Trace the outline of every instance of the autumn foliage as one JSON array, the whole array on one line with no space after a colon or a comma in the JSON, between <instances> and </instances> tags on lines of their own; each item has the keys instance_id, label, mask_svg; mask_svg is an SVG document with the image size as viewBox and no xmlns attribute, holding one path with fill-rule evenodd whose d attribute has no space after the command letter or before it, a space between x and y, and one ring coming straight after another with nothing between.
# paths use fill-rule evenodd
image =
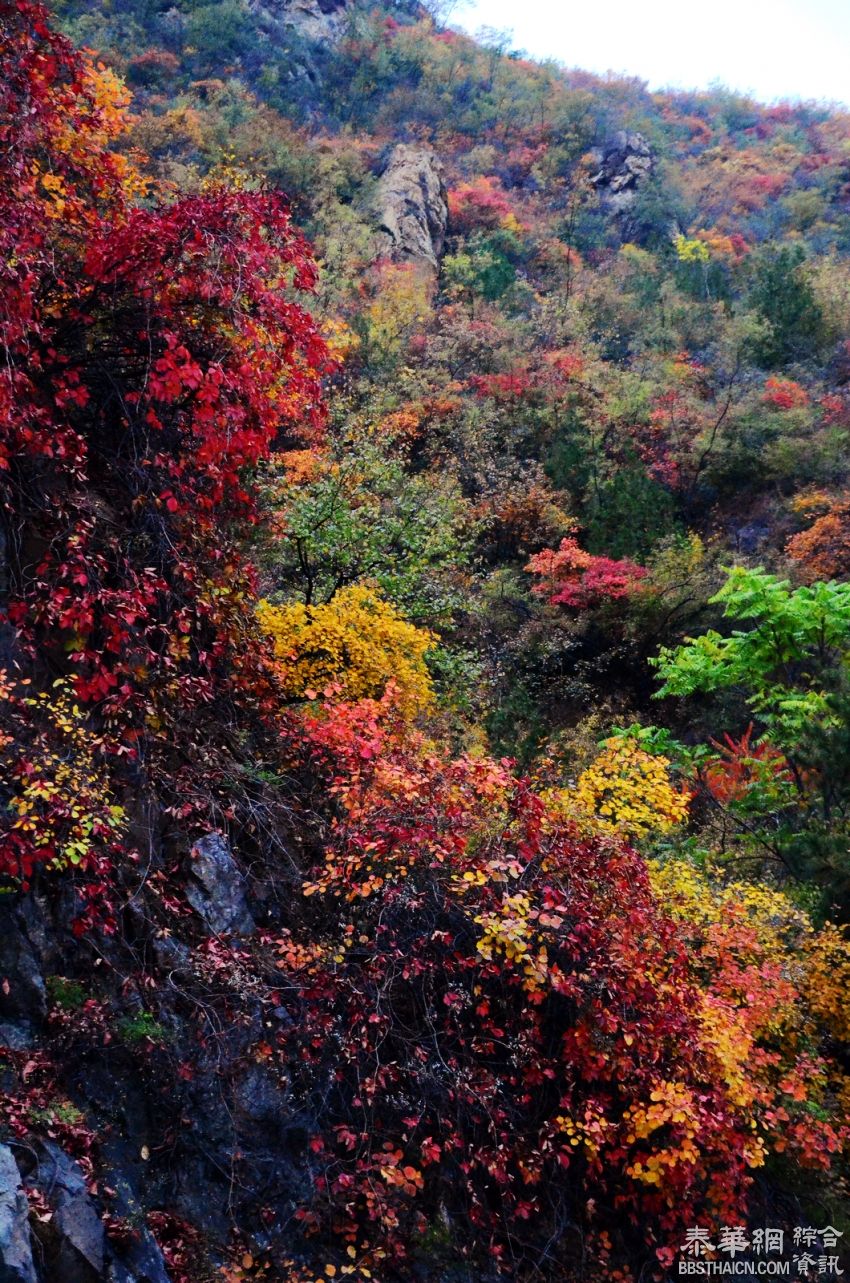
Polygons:
<instances>
[{"instance_id":1,"label":"autumn foliage","mask_svg":"<svg viewBox=\"0 0 850 1283\"><path fill-rule=\"evenodd\" d=\"M348 699L381 698L391 682L395 690L397 703L412 715L426 707L433 699L433 688L423 659L433 640L430 634L406 622L379 594L365 586L358 585L342 589L326 603L309 606L297 602L281 607L262 600L257 609L259 623L272 639L276 656L280 662L280 685L291 696L314 698L318 692L337 682Z\"/></svg>"},{"instance_id":2,"label":"autumn foliage","mask_svg":"<svg viewBox=\"0 0 850 1283\"><path fill-rule=\"evenodd\" d=\"M557 550L546 550L535 555L529 561L527 567L538 579L533 588L535 593L546 597L550 605L562 605L583 609L611 600L626 597L638 590L640 583L646 573L644 568L627 559L618 560L590 554L581 548L574 536L565 536Z\"/></svg>"},{"instance_id":3,"label":"autumn foliage","mask_svg":"<svg viewBox=\"0 0 850 1283\"><path fill-rule=\"evenodd\" d=\"M689 798L687 788L677 787L671 777L669 761L663 755L646 752L633 739L625 737L610 739L596 758L579 776L568 800L577 814L589 817L596 830L635 837L655 831L662 832L682 823L687 818Z\"/></svg>"},{"instance_id":4,"label":"autumn foliage","mask_svg":"<svg viewBox=\"0 0 850 1283\"><path fill-rule=\"evenodd\" d=\"M143 51L121 63L145 96L138 118L115 71L76 52L34 0L0 0L0 878L4 896L50 902L114 975L50 1027L94 1059L134 1045L159 1072L157 1108L177 1110L150 1162L154 1189L210 1083L222 1097L247 1065L287 1118L287 1199L250 1209L250 1231L236 1225L222 1277L243 1280L631 1280L663 1276L688 1225L740 1222L811 1187L840 1190L848 1143L848 935L786 885L792 857L821 838L834 870L846 856L843 679L850 650L846 584L804 586L740 564L717 593L720 505L757 456L778 495L818 442L817 468L838 478L843 412L804 365L824 340L828 296L793 252L756 260L729 214L756 221L793 186L785 142L772 160L751 136L734 161L708 157L728 208L707 209L674 242L644 190L631 232L594 232L603 216L588 177L589 97L579 78L559 84L549 121L550 73L522 59L484 56L420 14L405 22L363 14L334 55L363 69L345 130L310 147L271 110L220 79L192 79L185 102L168 105L167 83L216 40L208 5L187 17L193 45ZM484 102L518 103L476 156L464 108L445 144L455 155L442 274L375 255L357 203L374 144L355 134L361 102L374 99L384 133L407 102L368 77L418 64L437 119L492 61ZM846 492L833 490L807 529L773 542L806 580L844 575L850 565ZM8 1127L22 1147L53 1119L47 1051L13 1057ZM198 837L213 835L224 853L252 934L214 927L197 906ZM149 1218L181 1283L210 1278L199 1229L158 1206ZM253 155L294 182L326 267L323 280L284 194L252 172ZM684 115L658 96L684 153L699 157L714 134L700 102ZM651 664L661 668L683 739L646 725ZM640 721L625 733L586 713L599 689ZM715 199L698 163L683 166L683 191L709 207ZM680 704L720 694L721 729ZM233 124L232 154L209 123L210 102ZM239 12L231 13L234 67L243 56ZM751 882L724 867L743 853L755 871ZM234 1206L242 1151L228 1151ZM769 542L756 521L739 542Z\"/></svg>"},{"instance_id":5,"label":"autumn foliage","mask_svg":"<svg viewBox=\"0 0 850 1283\"><path fill-rule=\"evenodd\" d=\"M850 504L842 495L833 499L825 498L811 525L790 538L787 545L787 553L799 566L808 580L842 578L850 571Z\"/></svg>"},{"instance_id":6,"label":"autumn foliage","mask_svg":"<svg viewBox=\"0 0 850 1283\"><path fill-rule=\"evenodd\" d=\"M791 941L774 915L814 948L811 977L821 965L817 935L782 898L735 890L718 893L683 865L649 876L644 860L615 837L606 809L632 832L684 818L685 799L671 790L661 760L648 772L645 753L620 740L606 750L626 779L626 756L635 758L629 788L645 809L611 791L595 832L581 832L496 762L475 757L448 761L396 718L391 700L354 706L324 705L310 733L326 758L340 812L326 860L304 891L332 929L324 961L312 960L298 979L306 1020L284 1043L306 1086L328 1102L327 1126L314 1141L316 1196L301 1218L313 1232L334 1231L361 1265L414 1269L418 1245L447 1216L471 1258L487 1259L508 1274L520 1239L525 1261L567 1270L579 1236L593 1249L589 1277L608 1278L624 1255L645 1252L666 1263L679 1226L710 1214L733 1222L743 1216L753 1178L771 1152L788 1150L802 1163L827 1168L846 1138L842 1125L820 1120L822 1108L843 1085L840 1068L797 1045L797 1029L822 1030L809 980L785 976L782 958Z\"/></svg>"},{"instance_id":7,"label":"autumn foliage","mask_svg":"<svg viewBox=\"0 0 850 1283\"><path fill-rule=\"evenodd\" d=\"M19 550L6 609L22 648L65 673L77 699L120 737L125 755L134 759L144 736L168 755L180 724L190 739L213 700L228 700L237 689L259 706L274 698L246 604L252 591L252 571L238 550L239 533L255 519L254 499L247 475L280 439L309 439L322 429L320 375L328 366L324 343L296 295L313 287L316 270L279 194L216 188L171 203L136 205L144 181L108 144L122 130L125 99L109 75L87 68L64 40L48 31L41 8L22 3L4 6L4 50L15 69L3 82L5 143L0 168L0 340L5 354L0 382L0 447L3 519Z\"/></svg>"}]
</instances>

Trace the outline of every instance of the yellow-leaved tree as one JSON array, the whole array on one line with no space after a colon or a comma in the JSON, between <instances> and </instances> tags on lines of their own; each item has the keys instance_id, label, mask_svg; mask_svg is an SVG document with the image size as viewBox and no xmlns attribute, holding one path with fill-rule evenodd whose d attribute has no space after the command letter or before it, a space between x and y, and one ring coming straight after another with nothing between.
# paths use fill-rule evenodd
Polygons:
<instances>
[{"instance_id":1,"label":"yellow-leaved tree","mask_svg":"<svg viewBox=\"0 0 850 1283\"><path fill-rule=\"evenodd\" d=\"M432 703L434 692L424 657L434 643L434 635L408 622L374 589L360 583L343 588L327 603L309 606L299 602L276 606L263 599L256 608L260 625L272 639L284 692L294 697L310 697L336 682L348 699L380 698L391 681L396 689L398 706L411 716Z\"/></svg>"},{"instance_id":2,"label":"yellow-leaved tree","mask_svg":"<svg viewBox=\"0 0 850 1283\"><path fill-rule=\"evenodd\" d=\"M664 756L644 750L634 739L612 737L605 742L600 753L579 776L573 789L548 789L544 795L558 814L571 819L595 833L618 835L634 840L655 833L666 832L687 819L690 796L676 785L671 777L669 760Z\"/></svg>"},{"instance_id":3,"label":"yellow-leaved tree","mask_svg":"<svg viewBox=\"0 0 850 1283\"><path fill-rule=\"evenodd\" d=\"M680 922L686 948L712 983L701 999L698 1014L708 1055L736 1098L756 1113L763 1108L763 1126L779 1123L783 1136L771 1146L778 1151L790 1146L805 1154L812 1141L805 1139L808 1118L840 1123L844 1140L850 1108L850 1076L846 1070L850 1033L846 997L850 976L850 937L846 929L828 922L820 927L781 890L744 881L727 881L720 870L698 869L684 858L649 864L652 888L670 916ZM828 1154L815 1149L808 1155L815 1165L827 1166Z\"/></svg>"}]
</instances>

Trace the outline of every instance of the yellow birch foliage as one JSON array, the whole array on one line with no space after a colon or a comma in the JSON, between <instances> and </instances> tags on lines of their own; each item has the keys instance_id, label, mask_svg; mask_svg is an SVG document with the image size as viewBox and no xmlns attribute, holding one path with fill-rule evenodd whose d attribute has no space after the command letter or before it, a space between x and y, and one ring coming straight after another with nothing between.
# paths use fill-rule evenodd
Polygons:
<instances>
[{"instance_id":1,"label":"yellow birch foliage","mask_svg":"<svg viewBox=\"0 0 850 1283\"><path fill-rule=\"evenodd\" d=\"M258 604L257 613L261 627L272 639L284 690L289 696L309 698L334 683L339 684L346 699L380 698L391 680L396 688L398 708L412 716L433 701L433 688L425 663L425 655L434 642L432 634L405 621L374 589L364 585L353 585L340 590L328 603L309 607L299 602L278 607L264 600Z\"/></svg>"},{"instance_id":2,"label":"yellow birch foliage","mask_svg":"<svg viewBox=\"0 0 850 1283\"><path fill-rule=\"evenodd\" d=\"M569 807L579 820L591 821L594 830L636 838L655 832L666 832L687 818L689 797L672 783L668 758L646 752L632 739L611 738L606 742L601 753L579 777L574 792L566 795Z\"/></svg>"}]
</instances>

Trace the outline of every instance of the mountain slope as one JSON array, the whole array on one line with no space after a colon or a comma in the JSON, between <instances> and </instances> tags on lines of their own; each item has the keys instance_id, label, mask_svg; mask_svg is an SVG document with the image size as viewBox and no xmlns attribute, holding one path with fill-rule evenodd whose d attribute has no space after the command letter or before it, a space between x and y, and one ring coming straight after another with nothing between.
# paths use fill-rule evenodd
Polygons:
<instances>
[{"instance_id":1,"label":"mountain slope","mask_svg":"<svg viewBox=\"0 0 850 1283\"><path fill-rule=\"evenodd\" d=\"M418 5L61 3L52 18L29 0L1 3L0 340L1 606L0 1061L6 1104L0 1140L0 1275L22 1283L210 1283L215 1280L596 1280L676 1277L689 1228L806 1226L824 1263L846 1221L850 944L848 743L848 150L850 118L817 105L762 107L727 92L675 96L543 65L440 27ZM748 1230L742 1260L757 1262L759 1238Z\"/></svg>"}]
</instances>

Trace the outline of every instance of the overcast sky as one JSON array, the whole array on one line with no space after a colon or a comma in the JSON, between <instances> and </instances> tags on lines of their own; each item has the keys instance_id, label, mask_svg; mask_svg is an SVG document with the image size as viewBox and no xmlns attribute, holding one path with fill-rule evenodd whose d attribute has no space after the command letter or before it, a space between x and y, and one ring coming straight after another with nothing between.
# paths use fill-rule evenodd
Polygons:
<instances>
[{"instance_id":1,"label":"overcast sky","mask_svg":"<svg viewBox=\"0 0 850 1283\"><path fill-rule=\"evenodd\" d=\"M850 105L850 0L710 0L698 5L676 0L466 0L455 7L449 22L474 33L483 25L513 32L513 46L539 58L551 57L571 67L603 73L609 70L635 75L649 82L650 87L708 88L715 81L769 102L779 98L828 100Z\"/></svg>"}]
</instances>

